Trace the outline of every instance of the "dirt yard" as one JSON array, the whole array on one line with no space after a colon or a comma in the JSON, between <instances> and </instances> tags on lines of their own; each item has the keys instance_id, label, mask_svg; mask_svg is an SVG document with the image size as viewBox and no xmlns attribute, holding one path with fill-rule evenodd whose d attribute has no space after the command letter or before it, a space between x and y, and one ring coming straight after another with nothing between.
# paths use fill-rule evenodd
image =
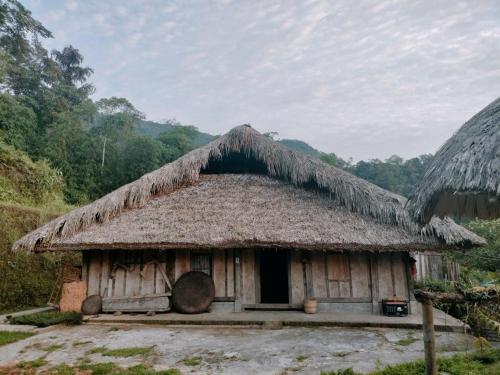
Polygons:
<instances>
[{"instance_id":1,"label":"dirt yard","mask_svg":"<svg viewBox=\"0 0 500 375\"><path fill-rule=\"evenodd\" d=\"M286 328L280 329L173 327L142 325L127 326L122 325L87 324L74 327L55 327L44 329L34 336L27 339L0 347L0 366L13 365L21 361L32 361L43 357L47 363L43 366L48 367L63 363L71 365L82 363L114 362L120 366L127 367L142 363L159 370L175 368L186 374L317 374L321 371L351 367L357 371L368 371L391 364L413 360L424 356L421 332L413 330L395 329L298 328ZM439 355L451 354L471 348L470 337L462 334L437 332L437 338Z\"/></svg>"}]
</instances>

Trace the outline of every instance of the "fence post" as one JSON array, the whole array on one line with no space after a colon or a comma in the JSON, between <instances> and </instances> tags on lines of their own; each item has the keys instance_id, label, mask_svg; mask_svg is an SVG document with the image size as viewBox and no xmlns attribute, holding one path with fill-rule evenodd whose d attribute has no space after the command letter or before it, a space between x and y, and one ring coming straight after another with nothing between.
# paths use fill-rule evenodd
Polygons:
<instances>
[{"instance_id":1,"label":"fence post","mask_svg":"<svg viewBox=\"0 0 500 375\"><path fill-rule=\"evenodd\" d=\"M423 318L423 336L425 356L426 372L427 375L437 375L436 349L435 346L435 337L433 319L433 308L431 299L425 301L421 301Z\"/></svg>"}]
</instances>

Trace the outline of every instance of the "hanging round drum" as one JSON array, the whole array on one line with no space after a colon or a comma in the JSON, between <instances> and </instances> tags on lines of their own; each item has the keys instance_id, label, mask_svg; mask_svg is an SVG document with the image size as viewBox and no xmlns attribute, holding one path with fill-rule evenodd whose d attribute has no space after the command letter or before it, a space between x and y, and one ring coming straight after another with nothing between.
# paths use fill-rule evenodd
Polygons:
<instances>
[{"instance_id":1,"label":"hanging round drum","mask_svg":"<svg viewBox=\"0 0 500 375\"><path fill-rule=\"evenodd\" d=\"M175 310L181 313L192 314L207 312L214 299L215 293L214 282L210 276L200 271L192 271L182 275L175 284L172 291L172 304Z\"/></svg>"},{"instance_id":2,"label":"hanging round drum","mask_svg":"<svg viewBox=\"0 0 500 375\"><path fill-rule=\"evenodd\" d=\"M101 312L102 308L102 297L99 295L93 295L86 297L82 304L81 308L81 312L85 315L93 315L98 314Z\"/></svg>"}]
</instances>

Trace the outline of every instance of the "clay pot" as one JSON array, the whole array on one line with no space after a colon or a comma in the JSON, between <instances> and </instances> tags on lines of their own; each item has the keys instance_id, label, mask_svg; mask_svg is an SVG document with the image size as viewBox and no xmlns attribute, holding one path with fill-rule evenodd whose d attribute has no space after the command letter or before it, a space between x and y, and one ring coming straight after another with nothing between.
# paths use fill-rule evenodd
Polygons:
<instances>
[{"instance_id":1,"label":"clay pot","mask_svg":"<svg viewBox=\"0 0 500 375\"><path fill-rule=\"evenodd\" d=\"M317 313L317 300L312 298L309 298L304 300L304 312L309 314L313 314Z\"/></svg>"}]
</instances>

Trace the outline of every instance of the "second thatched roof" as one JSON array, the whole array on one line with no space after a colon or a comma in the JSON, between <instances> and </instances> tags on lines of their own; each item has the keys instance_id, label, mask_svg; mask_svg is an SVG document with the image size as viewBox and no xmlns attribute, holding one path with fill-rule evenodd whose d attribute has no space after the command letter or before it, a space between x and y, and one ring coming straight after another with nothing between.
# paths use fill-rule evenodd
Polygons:
<instances>
[{"instance_id":1,"label":"second thatched roof","mask_svg":"<svg viewBox=\"0 0 500 375\"><path fill-rule=\"evenodd\" d=\"M405 199L339 169L289 149L260 134L249 126L245 125L236 128L208 145L193 151L86 206L77 209L52 221L22 238L14 244L14 249L35 250L121 248L233 247L264 246L351 250L437 249L458 246L472 246L484 244L484 240L449 220L436 219L423 228L413 221L404 207Z\"/></svg>"},{"instance_id":2,"label":"second thatched roof","mask_svg":"<svg viewBox=\"0 0 500 375\"><path fill-rule=\"evenodd\" d=\"M453 137L448 140L436 154L425 175L409 202L409 209L414 218L421 222L428 222L433 215L443 216L447 215L462 216L487 219L500 217L500 98L494 101L464 124Z\"/></svg>"}]
</instances>

